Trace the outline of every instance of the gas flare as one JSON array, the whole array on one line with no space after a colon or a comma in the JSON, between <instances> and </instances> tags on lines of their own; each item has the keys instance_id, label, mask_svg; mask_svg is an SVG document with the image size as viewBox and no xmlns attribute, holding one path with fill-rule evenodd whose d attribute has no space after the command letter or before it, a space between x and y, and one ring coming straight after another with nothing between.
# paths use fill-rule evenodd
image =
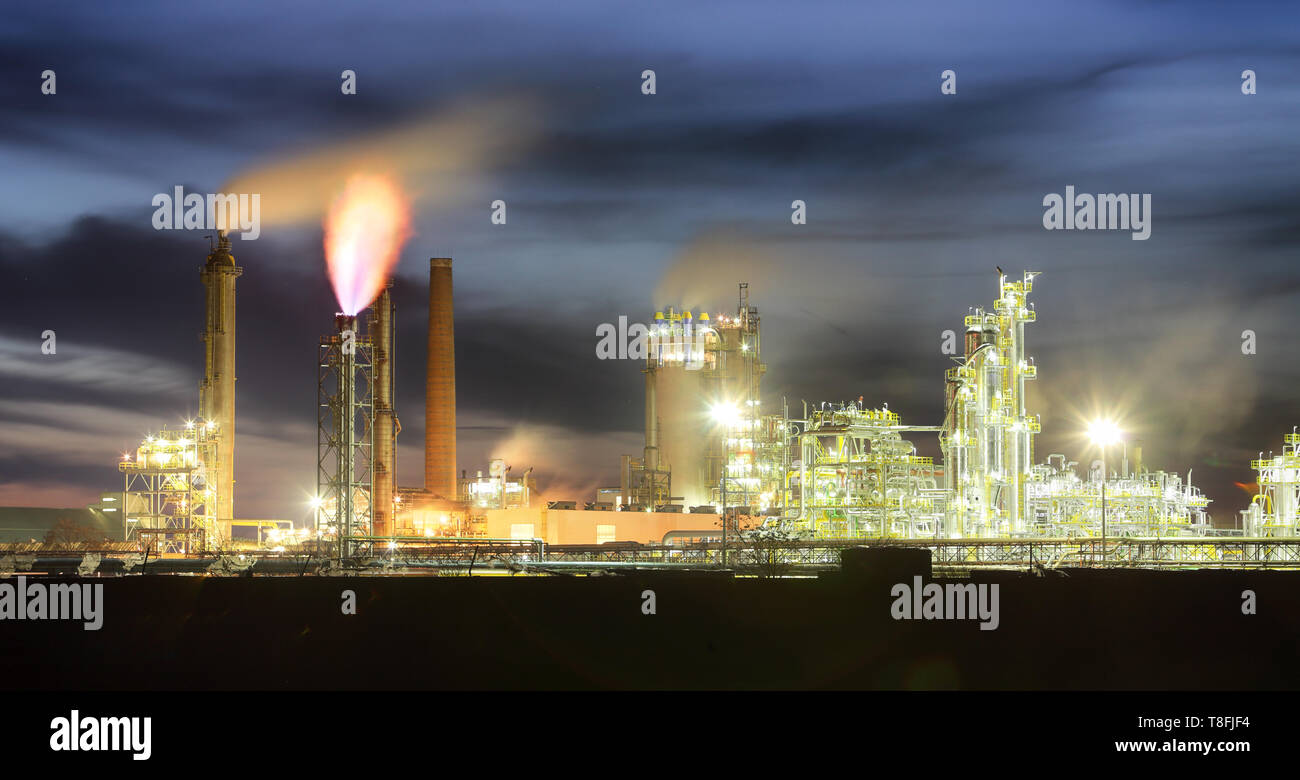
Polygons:
<instances>
[{"instance_id":1,"label":"gas flare","mask_svg":"<svg viewBox=\"0 0 1300 780\"><path fill-rule=\"evenodd\" d=\"M402 246L410 236L410 202L396 182L388 177L370 174L357 174L348 180L343 191L331 204L324 222L324 248L329 277L343 314L355 315L375 299L397 263Z\"/></svg>"}]
</instances>

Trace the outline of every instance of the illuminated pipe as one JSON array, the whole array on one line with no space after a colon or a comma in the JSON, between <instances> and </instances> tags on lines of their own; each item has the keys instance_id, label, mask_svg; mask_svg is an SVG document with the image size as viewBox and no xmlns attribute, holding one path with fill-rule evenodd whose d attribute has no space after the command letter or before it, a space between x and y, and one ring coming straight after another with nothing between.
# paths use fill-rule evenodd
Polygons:
<instances>
[{"instance_id":1,"label":"illuminated pipe","mask_svg":"<svg viewBox=\"0 0 1300 780\"><path fill-rule=\"evenodd\" d=\"M710 530L675 530L667 532L662 539L661 544L668 545L674 540L679 539L703 538L716 539L721 539L721 529L712 529Z\"/></svg>"}]
</instances>

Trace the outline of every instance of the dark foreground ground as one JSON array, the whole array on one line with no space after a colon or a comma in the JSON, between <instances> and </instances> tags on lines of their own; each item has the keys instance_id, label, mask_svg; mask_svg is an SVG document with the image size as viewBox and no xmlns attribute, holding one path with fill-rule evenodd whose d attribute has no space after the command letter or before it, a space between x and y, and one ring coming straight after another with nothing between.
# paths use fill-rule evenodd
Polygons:
<instances>
[{"instance_id":1,"label":"dark foreground ground","mask_svg":"<svg viewBox=\"0 0 1300 780\"><path fill-rule=\"evenodd\" d=\"M896 621L890 617L891 585L912 580L905 572L869 568L804 580L736 579L709 574L644 573L594 577L104 577L104 627L95 633L68 622L0 621L0 651L7 667L0 688L37 690L787 689L1007 689L1272 690L1300 688L1300 573L1221 571L1164 572L1070 570L1067 577L977 573L972 582L1000 584L1000 626L983 632L976 621ZM356 591L357 615L342 615L343 591ZM1242 614L1242 591L1256 592L1257 615ZM642 592L655 591L656 615L642 614Z\"/></svg>"}]
</instances>

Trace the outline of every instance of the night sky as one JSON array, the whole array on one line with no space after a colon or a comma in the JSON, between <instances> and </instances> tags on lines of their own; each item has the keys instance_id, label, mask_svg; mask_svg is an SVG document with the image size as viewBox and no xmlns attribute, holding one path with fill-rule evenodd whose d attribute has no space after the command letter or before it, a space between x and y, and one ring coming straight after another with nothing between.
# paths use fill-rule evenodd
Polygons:
<instances>
[{"instance_id":1,"label":"night sky","mask_svg":"<svg viewBox=\"0 0 1300 780\"><path fill-rule=\"evenodd\" d=\"M864 397L916 424L937 424L942 410L942 332L996 296L995 268L1040 270L1028 346L1040 369L1030 404L1043 418L1037 453L1092 459L1079 435L1088 416L1113 413L1152 467L1194 474L1219 525L1232 525L1254 478L1248 462L1299 424L1297 345L1300 243L1300 10L1288 4L1022 2L1018 3L564 3L277 3L231 1L212 5L81 3L7 8L0 36L0 505L77 507L122 484L114 462L145 435L197 412L206 231L154 231L152 196L173 191L262 193L262 237L233 242L238 265L237 515L304 520L315 483L315 351L337 308L324 275L320 216L329 195L351 170L381 168L398 176L415 198L415 223L394 283L398 314L399 483L420 485L428 257L455 258L460 467L475 471L496 455L535 472L554 497L590 499L589 489L617 481L618 454L641 448L642 378L636 362L596 360L596 326L624 317L643 322L666 305L734 311L737 282L747 281L762 318L767 405ZM1127 231L1045 231L1042 199L1071 185L1084 193L1151 193L1151 238L1134 242ZM957 71L957 94L940 94L941 71ZM342 70L357 72L357 95L340 93ZM492 225L490 202L507 202L507 225ZM1256 71L1258 94L1242 95L1242 70ZM655 69L657 95L642 95L641 72ZM807 225L791 224L794 199L807 201ZM42 331L57 332L57 354L41 354ZM57 94L41 94L43 70L56 71ZM1257 355L1242 355L1242 331L1256 332Z\"/></svg>"}]
</instances>

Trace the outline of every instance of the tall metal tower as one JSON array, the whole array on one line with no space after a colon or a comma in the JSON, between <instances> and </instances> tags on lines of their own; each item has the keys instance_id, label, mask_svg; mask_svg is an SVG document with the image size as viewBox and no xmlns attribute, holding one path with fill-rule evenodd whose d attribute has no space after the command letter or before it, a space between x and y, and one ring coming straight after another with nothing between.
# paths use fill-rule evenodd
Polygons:
<instances>
[{"instance_id":1,"label":"tall metal tower","mask_svg":"<svg viewBox=\"0 0 1300 780\"><path fill-rule=\"evenodd\" d=\"M946 534L951 537L1015 536L1027 532L1027 484L1031 476L1034 457L1033 438L1041 430L1038 416L1027 413L1024 383L1037 377L1036 367L1025 351L1025 324L1036 321L1036 313L1027 300L1036 272L1025 272L1021 281L1012 282L998 269L999 296L991 312L979 308L966 318L965 355L959 365L947 371L946 412L940 443L945 457L946 487L954 492Z\"/></svg>"},{"instance_id":2,"label":"tall metal tower","mask_svg":"<svg viewBox=\"0 0 1300 780\"><path fill-rule=\"evenodd\" d=\"M208 257L200 276L206 289L206 317L203 337L205 355L204 376L200 388L200 413L202 426L211 421L220 435L214 472L210 477L216 497L209 508L210 515L216 518L216 532L219 538L206 540L208 544L219 546L229 535L230 524L233 519L235 408L235 281L242 273L230 252L231 242L225 231L219 231L217 244Z\"/></svg>"},{"instance_id":3,"label":"tall metal tower","mask_svg":"<svg viewBox=\"0 0 1300 780\"><path fill-rule=\"evenodd\" d=\"M366 543L359 543L354 537L370 537L373 531L371 505L374 485L372 463L374 439L374 349L372 340L357 331L358 316L337 314L335 318L336 333L320 338L318 365L318 432L317 531L337 540L336 552L341 557L350 557L362 552Z\"/></svg>"}]
</instances>

